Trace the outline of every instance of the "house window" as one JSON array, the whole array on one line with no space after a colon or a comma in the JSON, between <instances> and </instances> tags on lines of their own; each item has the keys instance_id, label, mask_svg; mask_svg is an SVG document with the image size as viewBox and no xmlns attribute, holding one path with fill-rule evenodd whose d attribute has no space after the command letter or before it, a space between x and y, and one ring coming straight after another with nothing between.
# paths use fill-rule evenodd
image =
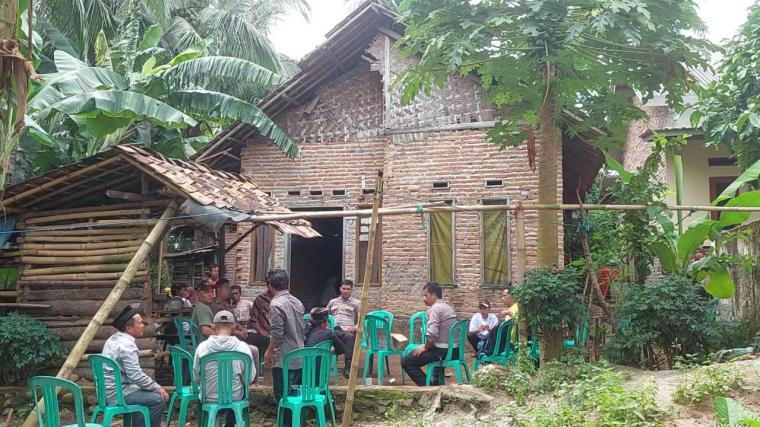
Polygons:
<instances>
[{"instance_id":1,"label":"house window","mask_svg":"<svg viewBox=\"0 0 760 427\"><path fill-rule=\"evenodd\" d=\"M363 283L365 271L367 251L369 246L369 236L371 221L371 217L362 217L357 219L356 224L356 261L355 259L356 271L355 282L359 283ZM378 217L377 232L375 238L372 272L370 279L370 284L376 286L380 285L381 281L382 250L382 217ZM369 206L358 206L360 210Z\"/></svg>"},{"instance_id":2,"label":"house window","mask_svg":"<svg viewBox=\"0 0 760 427\"><path fill-rule=\"evenodd\" d=\"M454 285L454 264L455 260L454 247L454 212L433 212L428 215L428 244L429 280L444 285ZM446 205L452 205L451 201L445 201Z\"/></svg>"},{"instance_id":3,"label":"house window","mask_svg":"<svg viewBox=\"0 0 760 427\"><path fill-rule=\"evenodd\" d=\"M250 272L249 283L263 285L266 281L266 275L269 270L273 268L274 258L274 250L275 228L269 225L263 224L256 229L252 234L250 264Z\"/></svg>"},{"instance_id":4,"label":"house window","mask_svg":"<svg viewBox=\"0 0 760 427\"><path fill-rule=\"evenodd\" d=\"M710 201L715 200L737 177L709 177L709 191ZM711 219L718 220L721 212L710 212ZM723 206L727 201L727 200L717 204Z\"/></svg>"},{"instance_id":5,"label":"house window","mask_svg":"<svg viewBox=\"0 0 760 427\"><path fill-rule=\"evenodd\" d=\"M510 232L509 211L486 211L481 213L481 247L482 281L483 285L489 287L506 287L510 279L510 254L509 250ZM499 200L483 200L483 205L508 205L508 200L501 199Z\"/></svg>"}]
</instances>

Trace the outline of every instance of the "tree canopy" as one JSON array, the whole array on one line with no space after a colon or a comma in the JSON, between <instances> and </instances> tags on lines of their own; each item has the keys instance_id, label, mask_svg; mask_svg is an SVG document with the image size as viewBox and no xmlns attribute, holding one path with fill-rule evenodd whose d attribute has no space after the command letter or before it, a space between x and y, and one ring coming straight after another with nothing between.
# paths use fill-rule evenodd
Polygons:
<instances>
[{"instance_id":1,"label":"tree canopy","mask_svg":"<svg viewBox=\"0 0 760 427\"><path fill-rule=\"evenodd\" d=\"M747 20L741 27L738 33L725 47L725 53L717 68L717 78L700 93L700 102L691 118L693 126L703 126L706 136L706 145L711 146L726 146L737 159L741 168L746 169L760 159L760 3L750 7Z\"/></svg>"}]
</instances>

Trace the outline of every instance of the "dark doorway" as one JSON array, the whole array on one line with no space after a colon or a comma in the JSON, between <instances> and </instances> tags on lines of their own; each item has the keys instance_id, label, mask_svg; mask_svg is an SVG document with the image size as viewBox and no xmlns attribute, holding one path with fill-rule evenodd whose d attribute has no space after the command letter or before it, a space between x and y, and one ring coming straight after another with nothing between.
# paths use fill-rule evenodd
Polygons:
<instances>
[{"instance_id":1,"label":"dark doorway","mask_svg":"<svg viewBox=\"0 0 760 427\"><path fill-rule=\"evenodd\" d=\"M296 236L291 236L290 245L290 258L291 292L294 296L301 300L306 311L318 306L324 306L328 300L337 295L337 285L342 278L343 254L342 250L343 242L343 218L331 218L327 219L310 219L313 228L320 233L323 237L307 239ZM313 209L300 209L296 208L292 211L309 211L332 210L335 208Z\"/></svg>"}]
</instances>

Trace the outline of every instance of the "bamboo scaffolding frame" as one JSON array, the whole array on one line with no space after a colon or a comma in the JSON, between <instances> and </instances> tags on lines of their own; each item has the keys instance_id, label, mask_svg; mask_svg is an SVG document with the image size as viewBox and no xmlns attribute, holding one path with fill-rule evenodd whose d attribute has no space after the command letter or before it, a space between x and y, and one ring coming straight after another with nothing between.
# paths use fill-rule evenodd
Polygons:
<instances>
[{"instance_id":1,"label":"bamboo scaffolding frame","mask_svg":"<svg viewBox=\"0 0 760 427\"><path fill-rule=\"evenodd\" d=\"M117 271L118 272L93 272L71 273L61 274L39 275L30 277L31 280L36 281L59 281L63 282L68 281L70 282L75 281L87 281L89 280L98 281L106 279L117 279L121 277L121 273ZM140 278L142 279L148 276L147 271L140 271L135 274L135 278ZM75 285L78 283L69 283L69 285Z\"/></svg>"},{"instance_id":2,"label":"bamboo scaffolding frame","mask_svg":"<svg viewBox=\"0 0 760 427\"><path fill-rule=\"evenodd\" d=\"M172 201L167 207L163 213L160 220L151 231L142 243L139 249L124 271L118 274L118 281L107 298L103 302L97 312L90 321L82 335L73 348L57 374L57 378L68 378L77 366L79 362L93 338L121 297L125 290L134 280L138 270L150 253L156 243L162 239L172 217L178 208L176 201ZM22 427L34 427L37 423L37 414L32 411L25 421ZM39 412L44 410L41 404L37 402L36 408Z\"/></svg>"},{"instance_id":3,"label":"bamboo scaffolding frame","mask_svg":"<svg viewBox=\"0 0 760 427\"><path fill-rule=\"evenodd\" d=\"M170 203L170 199L164 199L162 200L155 200L133 203L122 203L110 205L106 205L97 207L91 207L73 208L52 210L36 211L27 212L23 215L27 218L34 218L38 217L73 213L88 212L97 212L107 210L115 210L150 207L164 207Z\"/></svg>"},{"instance_id":4,"label":"bamboo scaffolding frame","mask_svg":"<svg viewBox=\"0 0 760 427\"><path fill-rule=\"evenodd\" d=\"M150 215L151 211L152 210L144 208L142 209L127 209L103 211L93 211L45 216L29 218L24 221L25 225L52 223L76 219L102 218L107 217Z\"/></svg>"},{"instance_id":5,"label":"bamboo scaffolding frame","mask_svg":"<svg viewBox=\"0 0 760 427\"><path fill-rule=\"evenodd\" d=\"M92 236L117 235L133 234L137 232L148 234L146 233L149 232L149 227L143 227L139 226L137 227L118 229L103 228L93 229L84 229L62 230L56 231L48 230L36 232L34 228L24 230L28 233L35 236L53 237L76 236L81 236L85 239Z\"/></svg>"},{"instance_id":6,"label":"bamboo scaffolding frame","mask_svg":"<svg viewBox=\"0 0 760 427\"><path fill-rule=\"evenodd\" d=\"M91 243L64 243L27 243L23 245L24 250L82 250L103 249L110 249L125 248L137 246L138 248L142 241L142 240L133 239L135 240L118 241Z\"/></svg>"},{"instance_id":7,"label":"bamboo scaffolding frame","mask_svg":"<svg viewBox=\"0 0 760 427\"><path fill-rule=\"evenodd\" d=\"M83 250L55 250L33 249L24 249L16 252L16 256L20 255L23 263L24 261L24 257L62 257L67 258L86 257L90 257L110 255L127 255L132 254L138 250L140 246L130 246L126 247ZM71 260L66 260L67 263L71 263ZM29 263L34 264L34 262L30 262Z\"/></svg>"},{"instance_id":8,"label":"bamboo scaffolding frame","mask_svg":"<svg viewBox=\"0 0 760 427\"><path fill-rule=\"evenodd\" d=\"M52 267L29 269L30 268L25 269L23 273L24 277L33 277L37 276L58 274L75 273L98 272L121 272L127 265L127 263L115 264L98 263L96 264L92 264L72 265Z\"/></svg>"}]
</instances>

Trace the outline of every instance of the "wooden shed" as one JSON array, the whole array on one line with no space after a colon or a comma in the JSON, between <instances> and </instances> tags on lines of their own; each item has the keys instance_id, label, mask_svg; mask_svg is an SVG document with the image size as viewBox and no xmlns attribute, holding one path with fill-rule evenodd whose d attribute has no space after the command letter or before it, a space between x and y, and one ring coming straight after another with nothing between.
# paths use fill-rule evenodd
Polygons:
<instances>
[{"instance_id":1,"label":"wooden shed","mask_svg":"<svg viewBox=\"0 0 760 427\"><path fill-rule=\"evenodd\" d=\"M190 225L218 235L224 233L224 224L231 220L240 221L256 214L290 212L275 203L250 180L240 175L213 170L201 164L171 159L135 146L123 145L8 188L2 203L7 216L15 216L16 226L2 254L5 264L15 261L22 267L16 284L17 298L15 308L44 321L53 333L59 336L67 347L73 347L151 231L169 203L181 205L169 222L169 227ZM153 293L148 259L142 264L103 325L110 325L110 317L128 304L141 304L149 315ZM319 236L305 220L269 223L284 232L309 237ZM87 354L100 352L105 341L115 330L110 326L101 326L86 348ZM152 366L151 352L155 342L151 325L137 344L146 358L144 366ZM81 361L75 372L87 373Z\"/></svg>"}]
</instances>

